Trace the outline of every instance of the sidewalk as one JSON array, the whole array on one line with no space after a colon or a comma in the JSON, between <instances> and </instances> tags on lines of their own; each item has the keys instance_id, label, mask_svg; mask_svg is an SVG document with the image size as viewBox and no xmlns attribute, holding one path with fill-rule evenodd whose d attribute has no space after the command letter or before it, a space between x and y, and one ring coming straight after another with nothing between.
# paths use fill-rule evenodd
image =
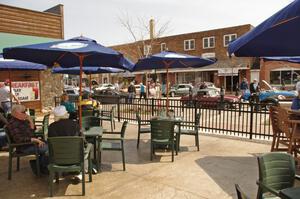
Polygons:
<instances>
[{"instance_id":1,"label":"sidewalk","mask_svg":"<svg viewBox=\"0 0 300 199\"><path fill-rule=\"evenodd\" d=\"M193 137L187 136L182 136L181 143L181 151L172 164L170 153L163 154L163 156L157 156L151 163L150 154L149 135L142 135L142 139L139 150L136 149L137 126L130 124L127 129L126 134L125 148L126 158L126 172L122 171L121 153L105 151L102 158L104 164L102 165L103 171L93 176L93 183L86 183L86 194L85 198L128 198L132 199L151 198L198 198L202 199L207 198L218 199L235 197L234 183L238 183L241 187L251 198L255 198L257 190L256 181L258 177L258 173L256 156L262 153L269 152L271 144L250 142L243 140L228 139L223 137L200 135L200 151L198 152L194 146L194 141ZM0 189L1 197L6 198L44 198L48 196L48 190L47 186L48 180L47 175L39 178L33 176L26 158L21 159L21 165L19 173L13 170L12 180L8 182L7 177L8 154L5 152L0 152ZM81 184L74 185L68 180L61 180L59 184L54 184L54 198L81 198ZM105 127L109 128L109 123L104 122ZM116 129L120 129L121 124L119 122Z\"/></svg>"}]
</instances>

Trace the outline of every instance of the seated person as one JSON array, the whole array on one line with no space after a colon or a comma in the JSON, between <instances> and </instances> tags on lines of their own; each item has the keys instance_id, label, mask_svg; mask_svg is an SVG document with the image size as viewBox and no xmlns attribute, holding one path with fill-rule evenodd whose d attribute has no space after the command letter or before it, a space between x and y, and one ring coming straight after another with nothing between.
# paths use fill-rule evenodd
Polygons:
<instances>
[{"instance_id":1,"label":"seated person","mask_svg":"<svg viewBox=\"0 0 300 199\"><path fill-rule=\"evenodd\" d=\"M54 116L54 122L49 125L48 130L48 137L71 136L81 136L80 129L80 128L77 122L71 119L69 119L69 115L65 107L61 105L54 108L53 112ZM82 175L80 174L76 176L77 180L82 180ZM85 161L85 168L88 168L88 161Z\"/></svg>"},{"instance_id":2,"label":"seated person","mask_svg":"<svg viewBox=\"0 0 300 199\"><path fill-rule=\"evenodd\" d=\"M300 86L298 89L297 87L298 95L298 96L293 99L291 107L292 110L300 110Z\"/></svg>"},{"instance_id":3,"label":"seated person","mask_svg":"<svg viewBox=\"0 0 300 199\"><path fill-rule=\"evenodd\" d=\"M65 106L66 109L69 114L69 118L72 119L77 119L77 112L76 112L74 104L69 101L69 96L67 94L63 94L61 97L61 105Z\"/></svg>"},{"instance_id":4,"label":"seated person","mask_svg":"<svg viewBox=\"0 0 300 199\"><path fill-rule=\"evenodd\" d=\"M54 116L54 121L56 122L51 123L48 128L48 137L67 136L79 136L80 134L80 128L77 122L73 120L69 119L69 115L65 107L61 105L54 108L53 112Z\"/></svg>"},{"instance_id":5,"label":"seated person","mask_svg":"<svg viewBox=\"0 0 300 199\"><path fill-rule=\"evenodd\" d=\"M26 143L30 142L38 144L38 151L40 160L41 172L45 171L46 173L48 163L48 159L45 155L45 154L48 150L48 148L47 144L43 141L39 139L34 137L33 133L35 128L34 124L30 116L26 114L26 110L24 106L22 105L14 105L12 108L11 117L8 122L7 127L8 129L13 142L16 143ZM34 145L29 145L25 146L22 146L17 148L17 150L23 153L31 154L35 154L35 149L36 149ZM31 166L35 165L35 163L31 163ZM36 168L32 168L34 172Z\"/></svg>"}]
</instances>

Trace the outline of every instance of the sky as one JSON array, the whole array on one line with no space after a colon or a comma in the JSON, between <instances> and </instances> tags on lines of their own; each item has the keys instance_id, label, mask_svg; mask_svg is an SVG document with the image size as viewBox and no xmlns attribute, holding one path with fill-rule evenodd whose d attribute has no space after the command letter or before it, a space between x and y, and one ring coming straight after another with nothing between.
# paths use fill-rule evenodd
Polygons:
<instances>
[{"instance_id":1,"label":"sky","mask_svg":"<svg viewBox=\"0 0 300 199\"><path fill-rule=\"evenodd\" d=\"M157 21L156 30L164 24L168 23L168 27L162 36L166 36L194 32L240 25L245 24L257 25L293 1L291 0L253 0L249 1L243 0L150 0L0 0L0 3L8 5L30 9L38 11L43 11L58 4L64 4L64 9L65 39L81 35L92 38L104 45L108 46L131 42L135 41L129 32L121 23L120 18L124 21L129 19L138 38L142 29L138 20L147 23L152 17Z\"/></svg>"}]
</instances>

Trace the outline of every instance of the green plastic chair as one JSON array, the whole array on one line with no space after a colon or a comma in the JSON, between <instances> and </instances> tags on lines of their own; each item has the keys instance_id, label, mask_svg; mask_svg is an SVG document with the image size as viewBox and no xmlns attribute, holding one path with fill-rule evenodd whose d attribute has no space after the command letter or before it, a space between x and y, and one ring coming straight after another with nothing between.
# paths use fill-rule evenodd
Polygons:
<instances>
[{"instance_id":1,"label":"green plastic chair","mask_svg":"<svg viewBox=\"0 0 300 199\"><path fill-rule=\"evenodd\" d=\"M89 182L93 181L92 180L92 167L90 155L91 147L89 143L85 149L84 146L84 137L79 137L64 136L60 137L52 137L48 138L49 156L49 163L48 167L49 173L49 196L52 197L53 195L53 181L56 176L56 182L59 183L59 173L64 172L82 172L82 195L85 195L85 173L84 160L87 159L89 164L88 173L89 171Z\"/></svg>"},{"instance_id":2,"label":"green plastic chair","mask_svg":"<svg viewBox=\"0 0 300 199\"><path fill-rule=\"evenodd\" d=\"M185 135L194 136L195 138L195 144L197 147L198 152L199 150L199 133L200 115L202 114L198 113L195 117L195 121L193 122L183 121L184 125L181 125L180 130L180 134L178 140L178 145L180 145L180 139L181 135ZM175 129L175 132L178 133L179 133L179 129Z\"/></svg>"},{"instance_id":3,"label":"green plastic chair","mask_svg":"<svg viewBox=\"0 0 300 199\"><path fill-rule=\"evenodd\" d=\"M100 126L101 121L100 118L93 116L85 116L83 117L82 118L82 124L81 128L83 129L87 129L94 126Z\"/></svg>"},{"instance_id":4,"label":"green plastic chair","mask_svg":"<svg viewBox=\"0 0 300 199\"><path fill-rule=\"evenodd\" d=\"M155 150L156 146L160 145L163 146L170 146L172 151L172 162L174 162L174 150L176 147L176 141L174 135L174 125L175 125L174 121L168 120L152 120L150 121L151 127L151 152L150 157L151 161L153 159L153 155L155 155Z\"/></svg>"},{"instance_id":5,"label":"green plastic chair","mask_svg":"<svg viewBox=\"0 0 300 199\"><path fill-rule=\"evenodd\" d=\"M259 178L257 182L258 186L258 192L257 197L258 199L271 198L275 196L279 197L280 190L291 188L294 186L295 178L296 178L295 171L295 160L290 154L277 152L270 152L272 153L267 153L257 158L258 159L259 173Z\"/></svg>"},{"instance_id":6,"label":"green plastic chair","mask_svg":"<svg viewBox=\"0 0 300 199\"><path fill-rule=\"evenodd\" d=\"M113 105L110 111L101 110L100 112L100 116L99 117L101 121L101 126L103 126L103 121L109 121L111 124L111 131L114 132L112 131L116 128L115 125L114 116L114 112L116 107L114 106Z\"/></svg>"},{"instance_id":7,"label":"green plastic chair","mask_svg":"<svg viewBox=\"0 0 300 199\"><path fill-rule=\"evenodd\" d=\"M36 127L40 127L39 129L34 132L35 137L39 137L43 139L46 139L46 137L48 134L48 130L49 122L50 114L46 114L43 118L43 120L41 121L35 121L35 125Z\"/></svg>"},{"instance_id":8,"label":"green plastic chair","mask_svg":"<svg viewBox=\"0 0 300 199\"><path fill-rule=\"evenodd\" d=\"M12 162L13 158L17 158L17 171L21 170L20 169L20 158L22 157L35 155L36 161L37 175L40 176L40 168L39 159L38 146L35 144L31 142L25 143L13 143L12 138L11 140L10 134L8 128L5 127L4 129L5 131L8 144L9 152L9 156L8 175L8 180L11 180L12 174ZM17 147L29 146L32 145L36 146L35 149L36 149L34 154L23 153L17 150Z\"/></svg>"},{"instance_id":9,"label":"green plastic chair","mask_svg":"<svg viewBox=\"0 0 300 199\"><path fill-rule=\"evenodd\" d=\"M140 134L144 134L149 133L149 134L151 133L150 124L149 122L142 121L140 116L138 112L136 113L136 117L138 124L138 133L137 144L137 148L139 148L140 138Z\"/></svg>"},{"instance_id":10,"label":"green plastic chair","mask_svg":"<svg viewBox=\"0 0 300 199\"><path fill-rule=\"evenodd\" d=\"M100 162L100 166L101 164L101 155L102 151L108 150L109 151L121 151L122 153L123 171L127 170L126 169L125 166L125 162L124 143L124 139L125 133L127 126L128 122L126 121L124 121L120 132L106 132L108 131L103 132L103 136L108 135L118 135L121 137L102 137L100 141L100 158L99 156Z\"/></svg>"},{"instance_id":11,"label":"green plastic chair","mask_svg":"<svg viewBox=\"0 0 300 199\"><path fill-rule=\"evenodd\" d=\"M238 184L235 184L235 186L237 194L237 199L251 199L243 192Z\"/></svg>"}]
</instances>

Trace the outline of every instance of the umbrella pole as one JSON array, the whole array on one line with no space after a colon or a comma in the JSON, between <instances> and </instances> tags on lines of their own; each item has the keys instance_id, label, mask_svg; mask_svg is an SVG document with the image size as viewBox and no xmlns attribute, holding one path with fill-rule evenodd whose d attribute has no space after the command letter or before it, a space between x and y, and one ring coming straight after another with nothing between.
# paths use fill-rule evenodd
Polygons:
<instances>
[{"instance_id":1,"label":"umbrella pole","mask_svg":"<svg viewBox=\"0 0 300 199\"><path fill-rule=\"evenodd\" d=\"M11 72L9 69L9 82L10 96L10 102L12 108L12 85L11 76Z\"/></svg>"},{"instance_id":2,"label":"umbrella pole","mask_svg":"<svg viewBox=\"0 0 300 199\"><path fill-rule=\"evenodd\" d=\"M89 76L89 85L90 95L91 93L92 84L91 79L91 73Z\"/></svg>"},{"instance_id":3,"label":"umbrella pole","mask_svg":"<svg viewBox=\"0 0 300 199\"><path fill-rule=\"evenodd\" d=\"M82 98L82 79L83 61L84 57L83 55L79 55L80 67L80 72L79 87L80 85L79 90L79 124L81 130L82 124L82 108L81 104Z\"/></svg>"},{"instance_id":4,"label":"umbrella pole","mask_svg":"<svg viewBox=\"0 0 300 199\"><path fill-rule=\"evenodd\" d=\"M166 109L167 116L168 115L169 109L169 94L168 96L169 90L168 86L169 80L168 72L169 64L165 62L166 66L166 93L167 97L166 102L166 107L167 111Z\"/></svg>"}]
</instances>

